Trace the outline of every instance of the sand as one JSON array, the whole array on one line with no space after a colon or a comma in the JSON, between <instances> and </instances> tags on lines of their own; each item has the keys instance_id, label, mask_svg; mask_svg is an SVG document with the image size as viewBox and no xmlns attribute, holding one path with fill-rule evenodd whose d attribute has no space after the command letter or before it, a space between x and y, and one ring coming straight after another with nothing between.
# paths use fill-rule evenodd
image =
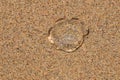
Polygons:
<instances>
[{"instance_id":1,"label":"sand","mask_svg":"<svg viewBox=\"0 0 120 80\"><path fill-rule=\"evenodd\" d=\"M0 80L120 80L120 0L0 0ZM89 33L85 39L83 43L76 51L68 53L61 50L57 50L50 42L48 39L49 31L50 28L53 27L56 22L61 19L65 19L78 18L82 25L89 28Z\"/></svg>"}]
</instances>

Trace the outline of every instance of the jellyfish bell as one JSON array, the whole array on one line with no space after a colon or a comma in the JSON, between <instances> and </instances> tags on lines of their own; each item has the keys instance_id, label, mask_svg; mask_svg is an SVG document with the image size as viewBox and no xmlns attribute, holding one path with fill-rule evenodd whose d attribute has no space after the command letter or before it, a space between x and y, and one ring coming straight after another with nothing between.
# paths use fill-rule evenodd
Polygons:
<instances>
[{"instance_id":1,"label":"jellyfish bell","mask_svg":"<svg viewBox=\"0 0 120 80\"><path fill-rule=\"evenodd\" d=\"M73 20L73 19L69 20L63 20L59 22L59 21L54 25L55 26L51 28L49 32L48 40L54 45L55 45L55 48L66 52L72 52L78 49L82 44L84 40L84 35L82 26L77 19Z\"/></svg>"}]
</instances>

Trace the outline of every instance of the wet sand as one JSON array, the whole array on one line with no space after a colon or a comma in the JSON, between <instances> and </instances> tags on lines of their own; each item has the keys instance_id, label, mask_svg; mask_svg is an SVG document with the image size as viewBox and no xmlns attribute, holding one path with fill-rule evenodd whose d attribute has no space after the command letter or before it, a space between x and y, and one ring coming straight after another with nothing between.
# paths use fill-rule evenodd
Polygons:
<instances>
[{"instance_id":1,"label":"wet sand","mask_svg":"<svg viewBox=\"0 0 120 80\"><path fill-rule=\"evenodd\" d=\"M0 80L120 80L120 0L0 0ZM49 30L55 25L57 21L61 19L79 18L80 23L84 26L89 28L89 34L85 38L83 43L78 49L73 52L68 53L61 50L57 50L50 42L48 39L49 34ZM62 32L57 32L60 33Z\"/></svg>"}]
</instances>

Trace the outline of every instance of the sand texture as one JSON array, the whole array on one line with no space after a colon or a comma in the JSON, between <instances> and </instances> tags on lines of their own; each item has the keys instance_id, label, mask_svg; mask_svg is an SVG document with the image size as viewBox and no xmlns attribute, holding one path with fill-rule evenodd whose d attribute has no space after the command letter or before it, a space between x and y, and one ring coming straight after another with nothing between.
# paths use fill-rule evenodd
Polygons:
<instances>
[{"instance_id":1,"label":"sand texture","mask_svg":"<svg viewBox=\"0 0 120 80\"><path fill-rule=\"evenodd\" d=\"M0 0L0 80L120 80L120 0ZM70 36L68 39L68 36L63 36L66 31L63 31L65 27L63 25L63 29L58 29L52 31L59 37L54 38L59 41L55 43L58 47L64 49L59 51L51 41L47 38L50 34L50 29L56 25L59 21L66 20L70 20L73 19L79 22L83 28L77 30L80 34L74 32L70 34L75 34L74 36L79 36L74 39ZM84 40L82 44L77 49L72 52L68 52L64 51L64 50L75 47L77 42L83 40ZM62 45L57 43L61 41L62 43L67 44L70 40L69 44L74 41L78 40L75 44L75 46L69 46L69 48L65 46L60 47ZM83 37L86 31L90 30L85 37ZM60 37L57 35L62 35L63 37Z\"/></svg>"}]
</instances>

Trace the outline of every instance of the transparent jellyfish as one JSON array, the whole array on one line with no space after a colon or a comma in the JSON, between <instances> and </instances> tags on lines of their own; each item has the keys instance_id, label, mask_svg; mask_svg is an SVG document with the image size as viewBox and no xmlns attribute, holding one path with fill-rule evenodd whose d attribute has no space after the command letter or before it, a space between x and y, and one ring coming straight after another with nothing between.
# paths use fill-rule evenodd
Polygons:
<instances>
[{"instance_id":1,"label":"transparent jellyfish","mask_svg":"<svg viewBox=\"0 0 120 80\"><path fill-rule=\"evenodd\" d=\"M84 40L84 36L87 34L84 34L83 29L84 29L83 26L79 21L80 20L72 19L70 20L63 20L59 21L49 30L49 34L48 39L55 47L57 49L67 52L72 52L78 49L82 44Z\"/></svg>"}]
</instances>

